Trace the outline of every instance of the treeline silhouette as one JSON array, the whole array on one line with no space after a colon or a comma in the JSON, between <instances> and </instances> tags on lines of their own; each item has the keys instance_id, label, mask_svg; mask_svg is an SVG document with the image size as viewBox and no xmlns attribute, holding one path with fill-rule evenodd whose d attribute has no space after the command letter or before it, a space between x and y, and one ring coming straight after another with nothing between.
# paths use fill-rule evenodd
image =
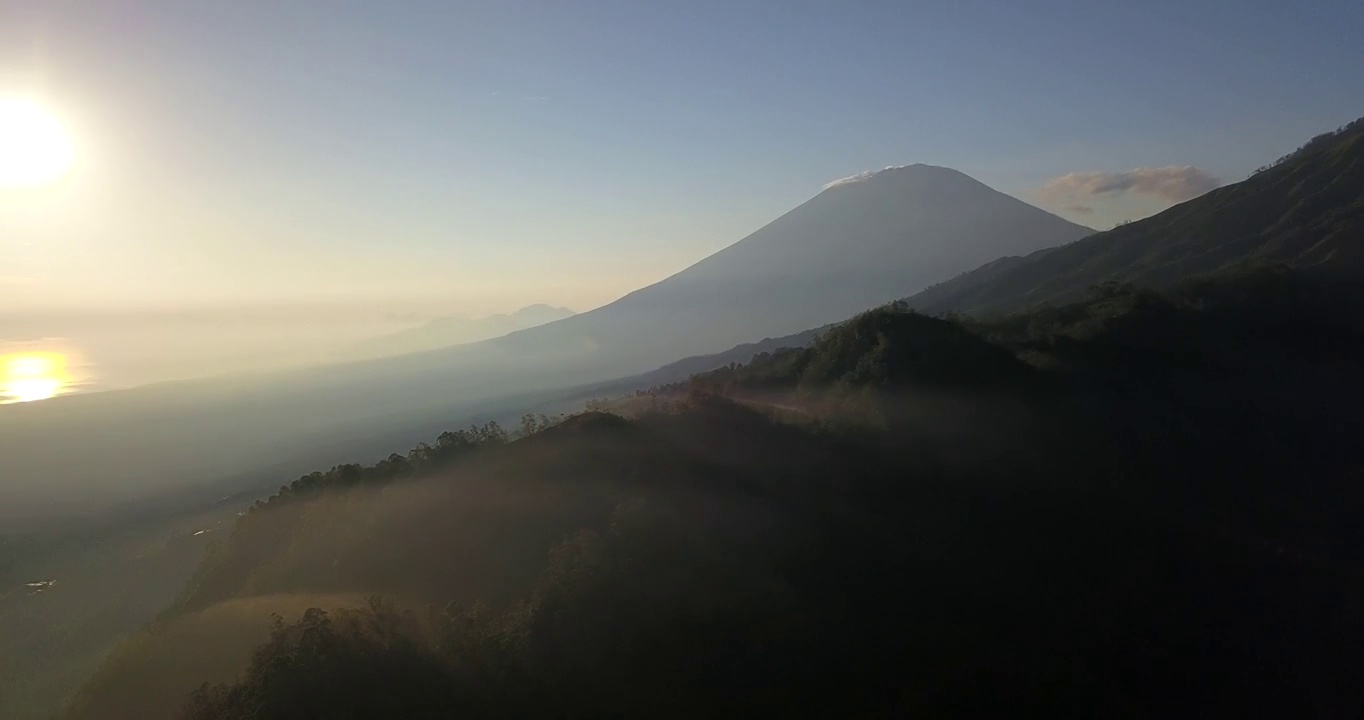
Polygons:
<instances>
[{"instance_id":1,"label":"treeline silhouette","mask_svg":"<svg viewBox=\"0 0 1364 720\"><path fill-rule=\"evenodd\" d=\"M516 430L510 433L494 420L486 424L442 433L433 445L422 442L405 455L395 453L370 467L357 464L338 465L325 472L314 472L284 486L265 500L254 503L239 519L226 543L211 543L206 557L176 603L179 609L202 608L231 594L226 588L235 587L257 566L279 550L279 544L303 515L302 508L289 508L322 493L352 489L378 489L389 483L431 473L480 451L504 445L511 439L530 436L562 421L564 417L526 414L521 419ZM269 520L261 520L268 512Z\"/></svg>"},{"instance_id":2,"label":"treeline silhouette","mask_svg":"<svg viewBox=\"0 0 1364 720\"><path fill-rule=\"evenodd\" d=\"M369 468L343 466L302 478L241 517L229 540L205 562L180 604L112 660L78 699L72 717L156 717L177 706L185 718L612 716L998 714L1352 716L1363 706L1354 689L1364 667L1360 612L1364 547L1353 530L1364 500L1364 462L1357 440L1364 316L1349 285L1272 266L1202 279L1163 294L1115 283L1097 287L1081 302L1000 317L929 317L895 303L825 331L811 347L765 353L678 385L653 388L644 412L630 419L593 411L561 420L530 418L512 435L493 424L452 434ZM228 624L215 611L251 602L361 595L371 601L281 614L252 655L212 657L203 640L265 626L263 610Z\"/></svg>"},{"instance_id":3,"label":"treeline silhouette","mask_svg":"<svg viewBox=\"0 0 1364 720\"><path fill-rule=\"evenodd\" d=\"M1328 131L1315 136L1298 148L1268 164L1257 168L1252 175L1259 174L1309 154L1321 151L1329 147L1338 139L1364 130L1364 118L1359 118L1332 131Z\"/></svg>"}]
</instances>

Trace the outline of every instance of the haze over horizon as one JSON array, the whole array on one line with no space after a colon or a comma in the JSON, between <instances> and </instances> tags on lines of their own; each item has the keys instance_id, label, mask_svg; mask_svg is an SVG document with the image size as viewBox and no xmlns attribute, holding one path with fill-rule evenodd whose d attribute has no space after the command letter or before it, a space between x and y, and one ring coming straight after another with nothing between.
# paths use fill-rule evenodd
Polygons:
<instances>
[{"instance_id":1,"label":"haze over horizon","mask_svg":"<svg viewBox=\"0 0 1364 720\"><path fill-rule=\"evenodd\" d=\"M97 388L315 361L319 353L441 317L485 317L540 303L590 311L672 275L730 245L839 180L890 166L924 163L948 167L1079 224L1099 229L1148 215L1249 174L1256 164L1290 151L1302 138L1355 117L1364 81L1351 71L1364 57L1352 33L1364 18L1359 8L1242 8L1224 4L1075 10L1057 2L1017 9L943 3L846 13L837 7L772 8L709 2L671 9L610 1L571 11L553 3L409 3L400 10L355 5L319 10L273 3L17 0L0 19L0 100L30 108L0 122L52 124L45 183L0 187L0 355L24 348L83 356Z\"/></svg>"},{"instance_id":2,"label":"haze over horizon","mask_svg":"<svg viewBox=\"0 0 1364 720\"><path fill-rule=\"evenodd\" d=\"M774 10L761 4L704 3L669 9L614 2L572 9L551 3L474 2L309 8L275 3L98 2L18 0L0 23L0 92L36 97L69 127L75 152L71 173L59 185L0 196L0 291L9 310L143 308L265 303L443 303L464 315L492 314L539 302L588 310L663 278L744 236L837 178L888 165L921 162L944 165L1080 223L1100 228L1150 213L1255 169L1252 160L1287 153L1305 136L1354 118L1364 91L1357 34L1364 10L1344 3L1254 8L1230 3L1104 8L1050 2L1021 8L935 3L909 9L887 6L853 14L831 7Z\"/></svg>"},{"instance_id":3,"label":"haze over horizon","mask_svg":"<svg viewBox=\"0 0 1364 720\"><path fill-rule=\"evenodd\" d=\"M910 2L563 0L1 0L0 5L0 718L7 720L264 720L438 717L837 717L1364 717L1361 590L1364 457L1358 420L1364 373L1364 2Z\"/></svg>"}]
</instances>

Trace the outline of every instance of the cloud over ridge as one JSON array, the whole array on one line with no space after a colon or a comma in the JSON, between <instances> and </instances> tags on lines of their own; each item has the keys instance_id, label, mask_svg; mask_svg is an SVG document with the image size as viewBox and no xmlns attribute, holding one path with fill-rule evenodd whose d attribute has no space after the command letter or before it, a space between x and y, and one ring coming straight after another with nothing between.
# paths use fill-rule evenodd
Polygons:
<instances>
[{"instance_id":1,"label":"cloud over ridge","mask_svg":"<svg viewBox=\"0 0 1364 720\"><path fill-rule=\"evenodd\" d=\"M1049 181L1041 189L1045 197L1057 200L1121 194L1127 192L1161 199L1173 203L1183 202L1203 194L1220 186L1221 180L1194 166L1167 166L1158 168L1143 167L1121 172L1073 172Z\"/></svg>"}]
</instances>

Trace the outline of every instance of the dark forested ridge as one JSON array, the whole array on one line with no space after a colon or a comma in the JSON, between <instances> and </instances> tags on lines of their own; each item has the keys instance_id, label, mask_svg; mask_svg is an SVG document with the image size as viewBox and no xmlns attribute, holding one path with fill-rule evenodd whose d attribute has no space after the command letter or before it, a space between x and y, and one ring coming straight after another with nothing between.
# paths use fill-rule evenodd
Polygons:
<instances>
[{"instance_id":1,"label":"dark forested ridge","mask_svg":"<svg viewBox=\"0 0 1364 720\"><path fill-rule=\"evenodd\" d=\"M1090 286L1107 281L1131 282L1161 288L1195 276L1248 264L1281 263L1318 272L1344 274L1359 280L1364 269L1364 122L1359 121L1322 135L1242 182L1220 188L1151 217L1102 232L1061 247L1042 250L1028 256L1003 258L910 297L908 303L926 312L962 311L983 312L1011 311L1046 302L1068 302L1080 298Z\"/></svg>"},{"instance_id":2,"label":"dark forested ridge","mask_svg":"<svg viewBox=\"0 0 1364 720\"><path fill-rule=\"evenodd\" d=\"M1251 178L1146 220L1036 255L1002 258L964 277L816 331L762 341L593 389L633 393L568 418L527 416L513 429L490 423L454 432L370 466L344 465L305 475L244 512L215 542L173 606L114 651L68 709L69 718L258 718L763 716L1359 717L1364 714L1364 546L1356 527L1364 505L1364 454L1357 421L1364 392L1364 300L1360 297L1361 129L1354 125L1317 139ZM827 197L884 205L883 192L938 171L858 181Z\"/></svg>"},{"instance_id":3,"label":"dark forested ridge","mask_svg":"<svg viewBox=\"0 0 1364 720\"><path fill-rule=\"evenodd\" d=\"M1113 283L1070 305L986 321L931 318L892 304L825 331L810 348L774 352L653 392L652 408L631 419L591 412L559 421L527 417L521 429L470 428L371 467L345 466L306 476L250 510L205 562L176 607L117 653L72 707L72 717L201 718L712 715L783 712L807 715L990 714L1352 716L1360 709L1362 546L1351 529L1364 500L1364 461L1356 441L1364 324L1350 289L1282 268L1267 268L1192 282L1164 294Z\"/></svg>"}]
</instances>

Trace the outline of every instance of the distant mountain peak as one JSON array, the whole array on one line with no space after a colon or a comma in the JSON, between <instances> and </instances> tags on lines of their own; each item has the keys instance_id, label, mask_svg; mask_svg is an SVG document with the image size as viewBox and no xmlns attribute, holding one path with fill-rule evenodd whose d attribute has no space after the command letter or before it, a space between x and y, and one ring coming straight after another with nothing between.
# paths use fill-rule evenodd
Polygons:
<instances>
[{"instance_id":1,"label":"distant mountain peak","mask_svg":"<svg viewBox=\"0 0 1364 720\"><path fill-rule=\"evenodd\" d=\"M834 180L824 185L825 189L861 183L872 180L881 180L910 175L965 175L951 168L920 163L902 165L888 166L879 170L869 170L850 176Z\"/></svg>"},{"instance_id":2,"label":"distant mountain peak","mask_svg":"<svg viewBox=\"0 0 1364 720\"><path fill-rule=\"evenodd\" d=\"M575 312L567 308L538 302L508 313L501 313L475 318L460 315L435 317L418 326L368 339L347 349L347 359L360 359L419 352L492 338L543 325L574 316Z\"/></svg>"},{"instance_id":3,"label":"distant mountain peak","mask_svg":"<svg viewBox=\"0 0 1364 720\"><path fill-rule=\"evenodd\" d=\"M837 321L957 275L1003 255L1022 255L1075 241L1093 231L997 191L954 169L914 163L850 177L819 193L739 241L654 284L635 291L608 305L550 325L509 335L501 347L532 358L551 351L613 358L619 373L638 372L682 356L718 352L761 336L780 337Z\"/></svg>"},{"instance_id":4,"label":"distant mountain peak","mask_svg":"<svg viewBox=\"0 0 1364 720\"><path fill-rule=\"evenodd\" d=\"M574 311L566 307L552 305L544 303L536 303L521 308L511 313L512 317L548 313L554 314L566 317L575 314Z\"/></svg>"}]
</instances>

